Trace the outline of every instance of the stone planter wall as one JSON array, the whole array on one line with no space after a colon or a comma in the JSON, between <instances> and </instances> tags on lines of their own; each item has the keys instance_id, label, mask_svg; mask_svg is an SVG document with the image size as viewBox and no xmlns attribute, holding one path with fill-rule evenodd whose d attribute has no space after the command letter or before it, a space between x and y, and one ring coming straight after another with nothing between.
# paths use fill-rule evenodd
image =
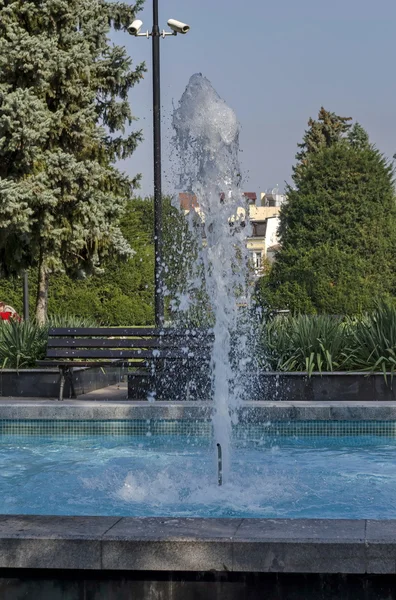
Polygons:
<instances>
[{"instance_id":1,"label":"stone planter wall","mask_svg":"<svg viewBox=\"0 0 396 600\"><path fill-rule=\"evenodd\" d=\"M383 373L370 374L351 372L342 372L314 373L310 377L305 373L282 373L262 372L252 387L252 394L251 399L258 400L291 401L306 401L310 402L323 401L379 401L396 400L396 378L393 383L389 373L386 381Z\"/></svg>"},{"instance_id":2,"label":"stone planter wall","mask_svg":"<svg viewBox=\"0 0 396 600\"><path fill-rule=\"evenodd\" d=\"M396 377L394 383L389 373L385 381L384 373L367 374L359 372L337 372L313 373L310 378L307 373L296 373L262 372L255 376L250 376L246 382L246 400L265 401L285 401L289 402L302 401L312 402L321 401L379 401L396 400ZM142 400L153 399L179 402L186 400L206 401L210 399L210 381L207 373L201 373L196 370L190 372L186 371L183 378L180 373L170 377L161 373L153 376L145 372L134 372L128 374L128 398L132 400Z\"/></svg>"},{"instance_id":3,"label":"stone planter wall","mask_svg":"<svg viewBox=\"0 0 396 600\"><path fill-rule=\"evenodd\" d=\"M0 397L24 397L47 398L57 398L59 391L60 374L58 369L48 368L43 368L39 369L22 369L18 371L9 369L4 369L0 370ZM118 366L107 366L105 367L97 367L87 368L83 367L75 368L73 372L73 379L76 395L83 394L120 382L122 377L122 368ZM71 393L69 384L66 380L64 397L69 398Z\"/></svg>"}]
</instances>

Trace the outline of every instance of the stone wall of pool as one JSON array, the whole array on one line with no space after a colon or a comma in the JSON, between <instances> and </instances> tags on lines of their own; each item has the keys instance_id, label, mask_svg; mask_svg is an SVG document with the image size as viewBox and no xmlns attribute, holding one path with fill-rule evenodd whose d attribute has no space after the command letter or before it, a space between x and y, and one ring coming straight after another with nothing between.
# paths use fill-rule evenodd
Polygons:
<instances>
[{"instance_id":1,"label":"stone wall of pool","mask_svg":"<svg viewBox=\"0 0 396 600\"><path fill-rule=\"evenodd\" d=\"M4 436L12 436L13 443L20 443L32 437L49 436L67 440L89 436L104 441L110 437L129 436L189 437L195 439L201 438L209 440L213 438L212 420L180 419L69 419L0 419L0 439ZM327 437L356 438L370 436L380 438L396 438L396 420L307 420L247 421L233 425L233 440L245 442L245 441L258 442L266 440L276 442L281 438L318 438Z\"/></svg>"},{"instance_id":2,"label":"stone wall of pool","mask_svg":"<svg viewBox=\"0 0 396 600\"><path fill-rule=\"evenodd\" d=\"M133 598L137 600L254 600L264 598L275 600L393 600L396 596L396 521L212 519L16 516L0 516L0 597L9 600L37 598L52 600L120 600Z\"/></svg>"},{"instance_id":3,"label":"stone wall of pool","mask_svg":"<svg viewBox=\"0 0 396 600\"><path fill-rule=\"evenodd\" d=\"M38 398L21 399L3 398L0 401L0 421L15 420L37 420L49 421L64 420L68 421L89 420L105 421L120 420L172 420L209 421L214 408L210 402L169 402L125 401L67 400L60 402ZM290 402L253 401L244 403L239 410L240 423L264 423L276 421L282 422L313 421L396 421L396 401L318 401L312 402L302 401Z\"/></svg>"}]
</instances>

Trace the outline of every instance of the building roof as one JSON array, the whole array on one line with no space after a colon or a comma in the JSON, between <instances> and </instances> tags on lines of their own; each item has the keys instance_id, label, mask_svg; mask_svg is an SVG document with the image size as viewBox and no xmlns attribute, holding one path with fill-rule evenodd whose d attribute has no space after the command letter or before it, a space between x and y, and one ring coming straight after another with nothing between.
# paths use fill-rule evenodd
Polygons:
<instances>
[{"instance_id":1,"label":"building roof","mask_svg":"<svg viewBox=\"0 0 396 600\"><path fill-rule=\"evenodd\" d=\"M267 252L276 252L280 250L281 249L281 245L282 244L278 243L267 248Z\"/></svg>"},{"instance_id":2,"label":"building roof","mask_svg":"<svg viewBox=\"0 0 396 600\"><path fill-rule=\"evenodd\" d=\"M257 194L254 192L243 192L243 195L249 200L253 202L256 202L257 198Z\"/></svg>"},{"instance_id":3,"label":"building roof","mask_svg":"<svg viewBox=\"0 0 396 600\"><path fill-rule=\"evenodd\" d=\"M199 204L196 195L195 195L191 193L179 193L179 201L181 209L186 211L190 211L191 209L199 207Z\"/></svg>"}]
</instances>

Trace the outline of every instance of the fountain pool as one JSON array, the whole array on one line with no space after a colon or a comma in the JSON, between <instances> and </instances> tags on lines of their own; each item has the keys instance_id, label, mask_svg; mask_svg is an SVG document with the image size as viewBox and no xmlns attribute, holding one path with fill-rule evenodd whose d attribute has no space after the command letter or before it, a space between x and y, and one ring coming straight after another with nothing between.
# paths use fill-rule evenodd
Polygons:
<instances>
[{"instance_id":1,"label":"fountain pool","mask_svg":"<svg viewBox=\"0 0 396 600\"><path fill-rule=\"evenodd\" d=\"M258 426L241 426L235 430L230 477L223 487L216 486L213 443L210 424L206 421L118 421L97 423L97 432L92 434L93 422L64 422L51 429L50 423L46 423L47 433L38 434L31 426L29 435L22 421L14 426L14 433L3 432L0 438L0 510L2 514L137 516L300 518L359 518L388 519L396 515L396 474L394 468L396 439L390 422L329 423L300 422L293 426L283 423Z\"/></svg>"}]
</instances>

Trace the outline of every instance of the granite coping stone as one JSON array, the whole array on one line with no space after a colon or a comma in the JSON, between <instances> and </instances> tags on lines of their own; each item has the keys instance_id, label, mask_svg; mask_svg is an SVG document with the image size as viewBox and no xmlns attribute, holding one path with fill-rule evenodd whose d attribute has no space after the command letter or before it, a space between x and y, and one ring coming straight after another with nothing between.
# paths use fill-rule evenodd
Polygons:
<instances>
[{"instance_id":1,"label":"granite coping stone","mask_svg":"<svg viewBox=\"0 0 396 600\"><path fill-rule=\"evenodd\" d=\"M234 536L234 552L233 571L247 571L250 565L254 565L258 572L329 573L361 573L366 564L365 531L365 520L339 520L317 519L312 520L282 519L245 519Z\"/></svg>"},{"instance_id":2,"label":"granite coping stone","mask_svg":"<svg viewBox=\"0 0 396 600\"><path fill-rule=\"evenodd\" d=\"M67 400L60 402L49 400L0 398L0 420L15 419L74 420L96 420L175 419L205 420L211 417L213 410L212 403L196 402L169 402L82 400ZM290 402L266 401L244 402L239 411L240 422L292 421L305 420L332 421L349 420L396 420L396 401L339 401L317 401L313 402L303 401Z\"/></svg>"},{"instance_id":3,"label":"granite coping stone","mask_svg":"<svg viewBox=\"0 0 396 600\"><path fill-rule=\"evenodd\" d=\"M262 519L250 518L243 520L235 535L234 539L239 542L264 541L310 541L331 542L339 541L343 543L348 542L364 541L366 522L363 520L343 519L339 520L325 519Z\"/></svg>"},{"instance_id":4,"label":"granite coping stone","mask_svg":"<svg viewBox=\"0 0 396 600\"><path fill-rule=\"evenodd\" d=\"M0 515L0 568L107 570L157 571L222 571L247 572L396 574L396 520L376 521L371 520L291 519L226 519L170 518L91 517Z\"/></svg>"},{"instance_id":5,"label":"granite coping stone","mask_svg":"<svg viewBox=\"0 0 396 600\"><path fill-rule=\"evenodd\" d=\"M119 521L119 517L85 517L0 515L0 568L57 569L101 569L101 538L109 529Z\"/></svg>"}]
</instances>

